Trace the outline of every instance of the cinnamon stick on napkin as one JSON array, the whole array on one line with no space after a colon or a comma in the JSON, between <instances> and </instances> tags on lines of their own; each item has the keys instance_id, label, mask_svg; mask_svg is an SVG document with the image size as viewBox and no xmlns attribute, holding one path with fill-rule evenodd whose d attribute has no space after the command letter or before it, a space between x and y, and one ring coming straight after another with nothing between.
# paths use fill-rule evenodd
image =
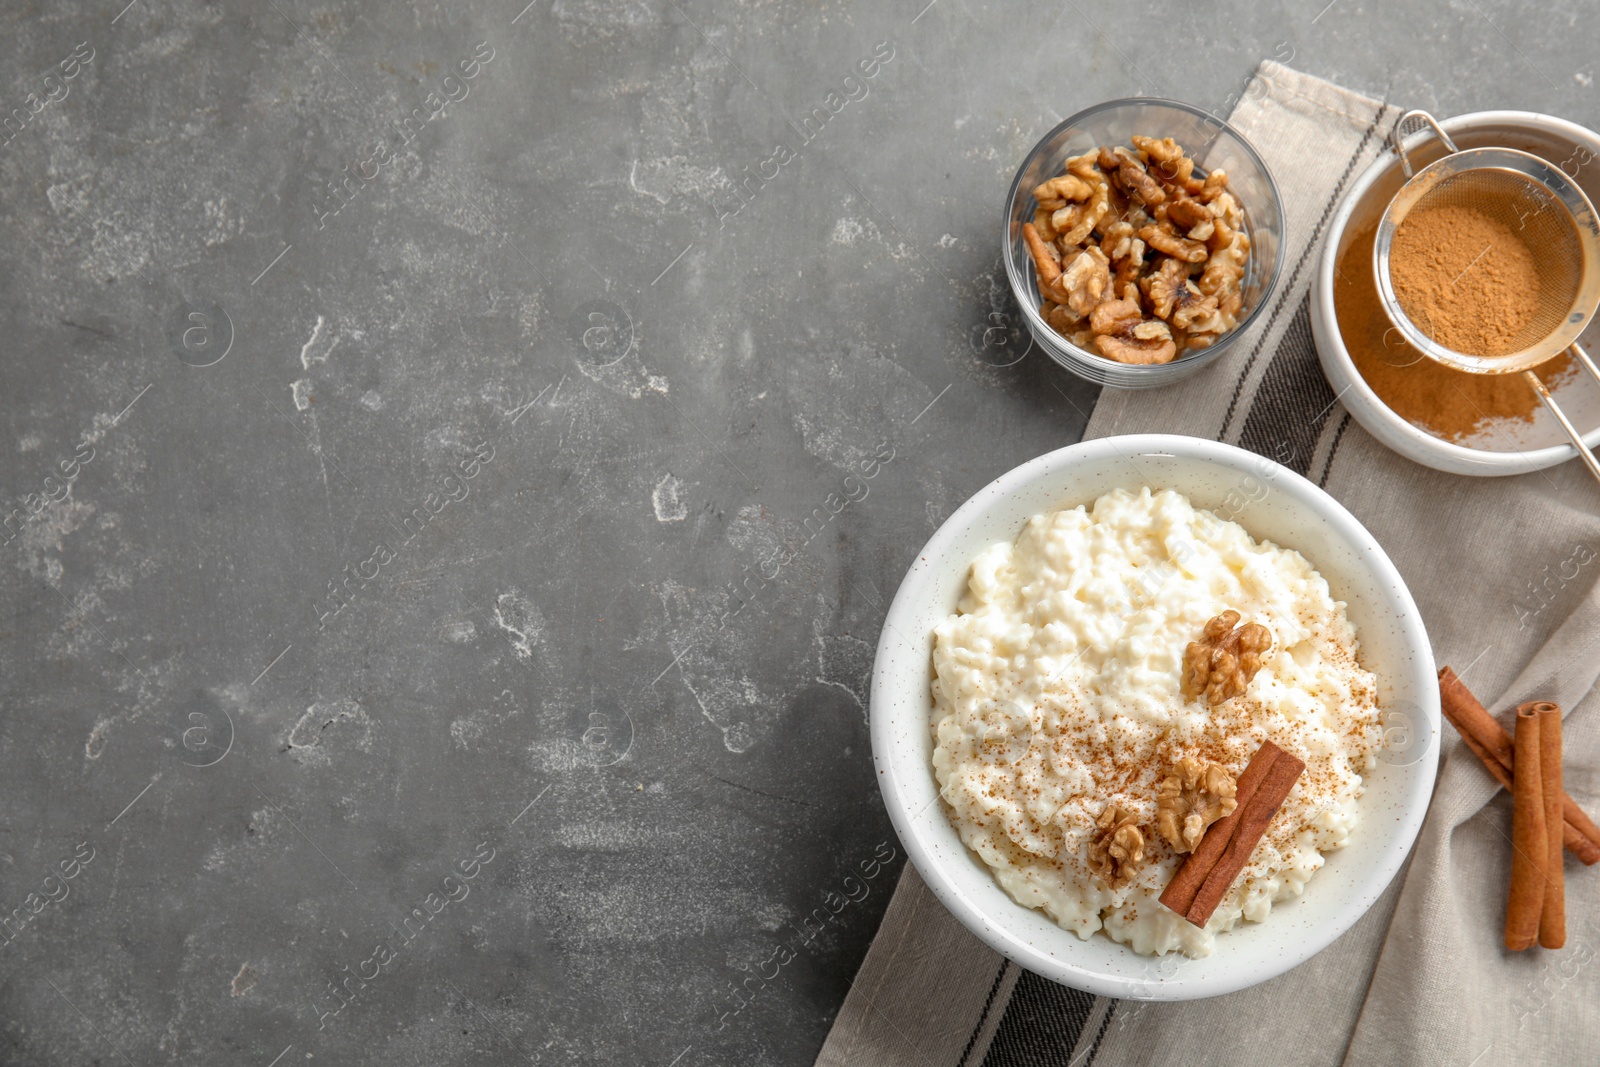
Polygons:
<instances>
[{"instance_id":1,"label":"cinnamon stick on napkin","mask_svg":"<svg viewBox=\"0 0 1600 1067\"><path fill-rule=\"evenodd\" d=\"M1547 847L1544 894L1538 929L1539 945L1549 949L1561 948L1565 941L1565 892L1563 863L1562 800L1564 796L1562 762L1562 712L1557 705L1546 701L1523 705L1536 713L1539 721L1541 784Z\"/></svg>"},{"instance_id":2,"label":"cinnamon stick on napkin","mask_svg":"<svg viewBox=\"0 0 1600 1067\"><path fill-rule=\"evenodd\" d=\"M1457 730L1465 743L1508 792L1513 792L1513 745L1510 737L1451 669L1446 665L1439 673L1442 712ZM1563 789L1560 793L1563 822L1561 829L1564 846L1587 866L1600 862L1600 830Z\"/></svg>"},{"instance_id":3,"label":"cinnamon stick on napkin","mask_svg":"<svg viewBox=\"0 0 1600 1067\"><path fill-rule=\"evenodd\" d=\"M1510 888L1505 921L1504 942L1508 950L1521 951L1531 946L1536 939L1544 900L1548 861L1548 838L1545 827L1540 742L1540 716L1528 704L1517 710L1514 747L1516 772L1513 782L1513 847Z\"/></svg>"}]
</instances>

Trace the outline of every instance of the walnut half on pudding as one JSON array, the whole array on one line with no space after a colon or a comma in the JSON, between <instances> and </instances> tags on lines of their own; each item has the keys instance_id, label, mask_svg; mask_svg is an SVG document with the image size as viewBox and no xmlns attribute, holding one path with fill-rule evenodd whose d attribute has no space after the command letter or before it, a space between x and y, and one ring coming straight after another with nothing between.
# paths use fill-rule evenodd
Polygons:
<instances>
[{"instance_id":1,"label":"walnut half on pudding","mask_svg":"<svg viewBox=\"0 0 1600 1067\"><path fill-rule=\"evenodd\" d=\"M1189 699L1202 698L1207 705L1217 705L1242 694L1261 667L1264 655L1272 648L1273 640L1270 630L1258 623L1240 623L1241 617L1237 611L1228 610L1211 619L1205 626L1201 640L1189 643L1185 652L1182 684L1184 696Z\"/></svg>"},{"instance_id":2,"label":"walnut half on pudding","mask_svg":"<svg viewBox=\"0 0 1600 1067\"><path fill-rule=\"evenodd\" d=\"M1177 762L1172 773L1159 783L1157 793L1157 830L1177 853L1193 852L1209 825L1233 812L1237 806L1235 777L1219 764L1202 762L1192 757L1184 757Z\"/></svg>"}]
</instances>

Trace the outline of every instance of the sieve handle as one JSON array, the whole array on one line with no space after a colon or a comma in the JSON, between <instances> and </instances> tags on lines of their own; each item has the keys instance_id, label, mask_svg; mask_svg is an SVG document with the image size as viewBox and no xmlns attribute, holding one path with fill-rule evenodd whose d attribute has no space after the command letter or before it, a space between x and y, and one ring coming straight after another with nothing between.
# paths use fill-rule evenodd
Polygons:
<instances>
[{"instance_id":1,"label":"sieve handle","mask_svg":"<svg viewBox=\"0 0 1600 1067\"><path fill-rule=\"evenodd\" d=\"M1428 125L1452 154L1459 150L1454 141L1431 114L1423 110L1414 110L1406 111L1397 121L1391 131L1390 139L1393 147L1399 156L1403 171L1407 179L1414 177L1414 169L1403 143L1403 132L1408 124L1415 120L1420 120Z\"/></svg>"},{"instance_id":2,"label":"sieve handle","mask_svg":"<svg viewBox=\"0 0 1600 1067\"><path fill-rule=\"evenodd\" d=\"M1573 354L1596 380L1600 382L1600 371L1585 350L1579 344L1575 343L1570 346L1568 351Z\"/></svg>"},{"instance_id":3,"label":"sieve handle","mask_svg":"<svg viewBox=\"0 0 1600 1067\"><path fill-rule=\"evenodd\" d=\"M1596 479L1600 481L1600 461L1584 442L1582 436L1558 405L1543 382L1532 370L1522 372L1524 377L1545 405L1557 419L1568 435L1578 453ZM1596 368L1579 346L1575 344L1569 349L1576 353L1592 373L1596 373ZM1600 372L1595 375L1600 378Z\"/></svg>"}]
</instances>

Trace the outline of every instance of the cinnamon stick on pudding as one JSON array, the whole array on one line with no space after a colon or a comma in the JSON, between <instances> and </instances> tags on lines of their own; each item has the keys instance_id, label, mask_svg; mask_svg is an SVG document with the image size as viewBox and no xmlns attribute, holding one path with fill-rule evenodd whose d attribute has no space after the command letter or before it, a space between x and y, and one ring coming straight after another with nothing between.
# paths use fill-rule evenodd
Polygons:
<instances>
[{"instance_id":1,"label":"cinnamon stick on pudding","mask_svg":"<svg viewBox=\"0 0 1600 1067\"><path fill-rule=\"evenodd\" d=\"M1249 860L1270 822L1304 770L1304 763L1293 755L1280 751L1247 805L1243 805L1244 814L1235 827L1226 849L1206 878L1185 917L1193 925L1204 927Z\"/></svg>"},{"instance_id":2,"label":"cinnamon stick on pudding","mask_svg":"<svg viewBox=\"0 0 1600 1067\"><path fill-rule=\"evenodd\" d=\"M1539 945L1548 949L1560 949L1565 943L1564 879L1561 825L1561 799L1563 795L1561 711L1557 705L1547 702L1535 702L1521 706L1536 714L1539 721L1541 783L1547 846L1544 895L1538 930Z\"/></svg>"},{"instance_id":3,"label":"cinnamon stick on pudding","mask_svg":"<svg viewBox=\"0 0 1600 1067\"><path fill-rule=\"evenodd\" d=\"M1200 842L1169 883L1159 901L1195 925L1203 928L1247 862L1273 816L1304 769L1304 763L1267 740L1261 745L1236 783L1236 810L1207 828Z\"/></svg>"},{"instance_id":4,"label":"cinnamon stick on pudding","mask_svg":"<svg viewBox=\"0 0 1600 1067\"><path fill-rule=\"evenodd\" d=\"M1448 666L1439 671L1442 712L1461 735L1463 741L1508 792L1513 792L1513 745L1508 735ZM1561 828L1564 847L1588 866L1600 861L1600 829L1564 791L1560 794L1563 823Z\"/></svg>"},{"instance_id":5,"label":"cinnamon stick on pudding","mask_svg":"<svg viewBox=\"0 0 1600 1067\"><path fill-rule=\"evenodd\" d=\"M1205 880L1225 851L1236 827L1271 766L1283 751L1268 740L1257 751L1236 782L1235 810L1206 829L1200 841L1169 883L1160 898L1162 904L1181 915L1187 915Z\"/></svg>"},{"instance_id":6,"label":"cinnamon stick on pudding","mask_svg":"<svg viewBox=\"0 0 1600 1067\"><path fill-rule=\"evenodd\" d=\"M1514 748L1512 862L1504 935L1505 947L1512 951L1521 951L1531 946L1537 937L1545 894L1548 842L1544 821L1544 806L1540 742L1540 715L1527 704L1517 709Z\"/></svg>"}]
</instances>

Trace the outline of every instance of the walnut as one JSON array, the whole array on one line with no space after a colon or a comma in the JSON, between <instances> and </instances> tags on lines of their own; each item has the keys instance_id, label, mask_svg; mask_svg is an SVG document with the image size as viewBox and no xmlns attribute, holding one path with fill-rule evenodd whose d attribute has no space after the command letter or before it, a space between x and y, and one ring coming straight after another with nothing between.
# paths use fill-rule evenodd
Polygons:
<instances>
[{"instance_id":1,"label":"walnut","mask_svg":"<svg viewBox=\"0 0 1600 1067\"><path fill-rule=\"evenodd\" d=\"M1129 331L1143 320L1142 311L1136 302L1121 300L1112 300L1103 303L1093 311L1090 317L1090 327L1098 335L1105 335Z\"/></svg>"},{"instance_id":2,"label":"walnut","mask_svg":"<svg viewBox=\"0 0 1600 1067\"><path fill-rule=\"evenodd\" d=\"M1064 305L1060 305L1046 300L1041 308L1041 314L1052 329L1064 336L1069 335L1076 327L1077 323L1081 322L1083 317Z\"/></svg>"},{"instance_id":3,"label":"walnut","mask_svg":"<svg viewBox=\"0 0 1600 1067\"><path fill-rule=\"evenodd\" d=\"M1034 186L1034 219L1023 227L1023 238L1034 264L1043 317L1062 337L1116 361L1141 364L1169 362L1185 350L1208 347L1236 326L1243 307L1242 283L1250 251L1242 209L1229 191L1225 171L1196 175L1195 163L1172 138L1132 137L1133 148L1101 146L1065 161L1063 172ZM1086 321L1107 302L1120 306L1092 323Z\"/></svg>"},{"instance_id":4,"label":"walnut","mask_svg":"<svg viewBox=\"0 0 1600 1067\"><path fill-rule=\"evenodd\" d=\"M1134 198L1147 205L1154 206L1164 202L1167 194L1160 184L1147 173L1144 166L1135 158L1122 156L1116 171L1121 186Z\"/></svg>"},{"instance_id":5,"label":"walnut","mask_svg":"<svg viewBox=\"0 0 1600 1067\"><path fill-rule=\"evenodd\" d=\"M1207 261L1208 251L1206 245L1196 241L1190 241L1173 232L1164 229L1159 224L1142 227L1137 234L1151 248L1188 263L1200 263Z\"/></svg>"},{"instance_id":6,"label":"walnut","mask_svg":"<svg viewBox=\"0 0 1600 1067\"><path fill-rule=\"evenodd\" d=\"M1114 182L1108 182L1107 186L1109 199L1108 210L1095 225L1094 232L1101 237L1118 222L1130 219L1135 213L1144 214L1144 209L1139 202L1128 197L1124 191Z\"/></svg>"},{"instance_id":7,"label":"walnut","mask_svg":"<svg viewBox=\"0 0 1600 1067\"><path fill-rule=\"evenodd\" d=\"M1244 225L1243 210L1231 193L1223 192L1209 205L1214 216L1223 219L1233 230L1241 230Z\"/></svg>"},{"instance_id":8,"label":"walnut","mask_svg":"<svg viewBox=\"0 0 1600 1067\"><path fill-rule=\"evenodd\" d=\"M1111 288L1111 298L1116 299L1131 299L1137 303L1140 298L1137 283L1145 268L1146 260L1146 248L1144 242L1136 237L1134 225L1125 219L1119 217L1106 225L1098 247L1107 256L1114 269L1114 276Z\"/></svg>"},{"instance_id":9,"label":"walnut","mask_svg":"<svg viewBox=\"0 0 1600 1067\"><path fill-rule=\"evenodd\" d=\"M1144 837L1138 826L1136 814L1115 804L1108 804L1095 823L1097 832L1090 844L1087 858L1091 868L1109 888L1116 889L1126 885L1133 877L1135 869L1144 859Z\"/></svg>"},{"instance_id":10,"label":"walnut","mask_svg":"<svg viewBox=\"0 0 1600 1067\"><path fill-rule=\"evenodd\" d=\"M1147 170L1167 187L1186 193L1198 192L1203 186L1203 182L1193 179L1194 161L1183 154L1182 148L1171 138L1156 139L1147 137L1133 136L1131 140L1146 163Z\"/></svg>"},{"instance_id":11,"label":"walnut","mask_svg":"<svg viewBox=\"0 0 1600 1067\"><path fill-rule=\"evenodd\" d=\"M1218 219L1212 240L1213 250L1197 284L1202 294L1217 297L1219 311L1228 319L1228 328L1232 327L1234 319L1242 309L1242 296L1241 287L1249 252L1249 239L1243 232L1235 230L1222 219Z\"/></svg>"},{"instance_id":12,"label":"walnut","mask_svg":"<svg viewBox=\"0 0 1600 1067\"><path fill-rule=\"evenodd\" d=\"M1222 217L1216 215L1213 219L1213 234L1204 241L1210 253L1215 254L1231 247L1237 235L1235 229Z\"/></svg>"},{"instance_id":13,"label":"walnut","mask_svg":"<svg viewBox=\"0 0 1600 1067\"><path fill-rule=\"evenodd\" d=\"M1037 281L1041 292L1047 292L1054 288L1062 273L1060 254L1055 245L1048 241L1033 223L1023 225L1024 242L1034 263Z\"/></svg>"},{"instance_id":14,"label":"walnut","mask_svg":"<svg viewBox=\"0 0 1600 1067\"><path fill-rule=\"evenodd\" d=\"M1063 271L1056 287L1064 296L1056 302L1065 304L1081 315L1090 314L1107 295L1111 280L1108 260L1098 247L1091 246L1079 254Z\"/></svg>"},{"instance_id":15,"label":"walnut","mask_svg":"<svg viewBox=\"0 0 1600 1067\"><path fill-rule=\"evenodd\" d=\"M1158 363L1170 361L1176 354L1176 347L1167 325L1157 320L1145 320L1138 301L1129 299L1117 299L1103 303L1090 315L1090 326L1095 336L1095 344L1102 354L1119 362L1132 363Z\"/></svg>"},{"instance_id":16,"label":"walnut","mask_svg":"<svg viewBox=\"0 0 1600 1067\"><path fill-rule=\"evenodd\" d=\"M1112 258L1115 265L1115 272L1113 290L1114 295L1134 300L1137 304L1139 291L1136 283L1144 266L1146 249L1143 241L1137 238L1125 238L1117 245L1116 254ZM1127 295L1131 288L1132 296Z\"/></svg>"},{"instance_id":17,"label":"walnut","mask_svg":"<svg viewBox=\"0 0 1600 1067\"><path fill-rule=\"evenodd\" d=\"M1173 138L1158 139L1149 137L1135 135L1129 138L1146 162L1153 160L1168 163L1174 163L1185 158L1181 148Z\"/></svg>"},{"instance_id":18,"label":"walnut","mask_svg":"<svg viewBox=\"0 0 1600 1067\"><path fill-rule=\"evenodd\" d=\"M1091 352L1095 351L1095 336L1091 330L1080 325L1070 333L1065 335L1071 343L1081 349Z\"/></svg>"},{"instance_id":19,"label":"walnut","mask_svg":"<svg viewBox=\"0 0 1600 1067\"><path fill-rule=\"evenodd\" d=\"M1058 239L1063 248L1082 243L1106 215L1109 208L1109 183L1102 177L1094 185L1089 199L1073 212L1074 222L1070 228L1063 231Z\"/></svg>"},{"instance_id":20,"label":"walnut","mask_svg":"<svg viewBox=\"0 0 1600 1067\"><path fill-rule=\"evenodd\" d=\"M1069 158L1064 165L1065 172L1080 178L1092 186L1098 183L1104 179L1104 175L1098 168L1099 148L1075 157Z\"/></svg>"},{"instance_id":21,"label":"walnut","mask_svg":"<svg viewBox=\"0 0 1600 1067\"><path fill-rule=\"evenodd\" d=\"M1034 191L1034 196L1042 205L1046 200L1055 199L1066 201L1082 201L1088 199L1093 190L1092 184L1075 175L1067 174L1052 179L1038 186Z\"/></svg>"},{"instance_id":22,"label":"walnut","mask_svg":"<svg viewBox=\"0 0 1600 1067\"><path fill-rule=\"evenodd\" d=\"M1227 610L1206 623L1200 642L1190 642L1185 650L1182 683L1183 693L1187 699L1203 698L1206 704L1215 706L1242 694L1261 667L1265 653L1271 649L1273 642L1271 632L1259 623L1240 624L1241 617L1237 611Z\"/></svg>"},{"instance_id":23,"label":"walnut","mask_svg":"<svg viewBox=\"0 0 1600 1067\"><path fill-rule=\"evenodd\" d=\"M1179 293L1184 287L1187 280L1188 266L1182 261L1168 258L1163 260L1157 271L1142 280L1141 285L1154 313L1160 318L1169 319L1177 302Z\"/></svg>"},{"instance_id":24,"label":"walnut","mask_svg":"<svg viewBox=\"0 0 1600 1067\"><path fill-rule=\"evenodd\" d=\"M1035 213L1032 224L1039 238L1044 242L1053 244L1057 235L1050 223L1051 218L1053 213L1041 206ZM1030 247L1030 255L1032 251Z\"/></svg>"},{"instance_id":25,"label":"walnut","mask_svg":"<svg viewBox=\"0 0 1600 1067\"><path fill-rule=\"evenodd\" d=\"M1120 257L1118 250L1121 246L1121 242L1132 239L1136 231L1136 227L1125 218L1119 218L1106 227L1100 245L1101 250L1114 264Z\"/></svg>"},{"instance_id":26,"label":"walnut","mask_svg":"<svg viewBox=\"0 0 1600 1067\"><path fill-rule=\"evenodd\" d=\"M1213 215L1207 206L1185 196L1180 196L1166 205L1165 217L1179 228L1186 231L1212 220Z\"/></svg>"},{"instance_id":27,"label":"walnut","mask_svg":"<svg viewBox=\"0 0 1600 1067\"><path fill-rule=\"evenodd\" d=\"M1074 203L1064 205L1051 213L1049 221L1053 231L1059 235L1069 232L1075 227L1084 210L1084 205Z\"/></svg>"},{"instance_id":28,"label":"walnut","mask_svg":"<svg viewBox=\"0 0 1600 1067\"><path fill-rule=\"evenodd\" d=\"M1192 757L1184 757L1174 766L1174 772L1159 783L1157 791L1157 830L1177 853L1193 852L1208 826L1233 812L1237 806L1235 778L1219 764L1202 762Z\"/></svg>"},{"instance_id":29,"label":"walnut","mask_svg":"<svg viewBox=\"0 0 1600 1067\"><path fill-rule=\"evenodd\" d=\"M1184 330L1191 335L1208 333L1221 334L1231 325L1219 310L1217 297L1204 295L1192 280L1185 282L1176 292L1170 321L1173 327Z\"/></svg>"},{"instance_id":30,"label":"walnut","mask_svg":"<svg viewBox=\"0 0 1600 1067\"><path fill-rule=\"evenodd\" d=\"M1130 364L1157 364L1169 362L1176 357L1177 349L1175 341L1167 325L1159 320L1151 319L1114 333L1095 336L1095 345L1103 355L1118 362Z\"/></svg>"}]
</instances>

